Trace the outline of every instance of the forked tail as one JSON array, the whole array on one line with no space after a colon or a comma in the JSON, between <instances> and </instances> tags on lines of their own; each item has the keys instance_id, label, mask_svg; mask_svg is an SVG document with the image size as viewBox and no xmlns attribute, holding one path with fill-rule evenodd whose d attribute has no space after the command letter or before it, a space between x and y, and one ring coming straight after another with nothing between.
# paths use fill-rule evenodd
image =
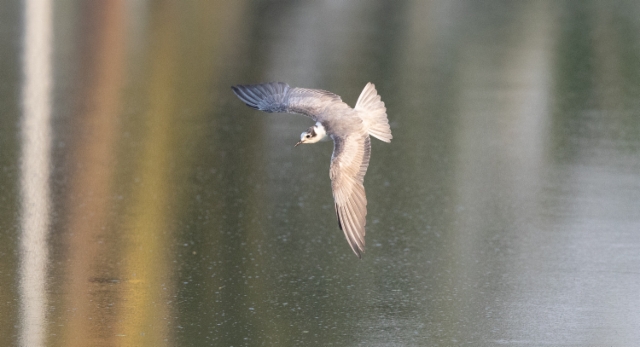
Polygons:
<instances>
[{"instance_id":1,"label":"forked tail","mask_svg":"<svg viewBox=\"0 0 640 347\"><path fill-rule=\"evenodd\" d=\"M363 119L363 122L370 135L375 137L384 142L391 142L392 136L386 113L386 108L384 102L381 101L381 97L377 93L374 85L370 81L365 87L358 99L354 109L359 112L360 117Z\"/></svg>"}]
</instances>

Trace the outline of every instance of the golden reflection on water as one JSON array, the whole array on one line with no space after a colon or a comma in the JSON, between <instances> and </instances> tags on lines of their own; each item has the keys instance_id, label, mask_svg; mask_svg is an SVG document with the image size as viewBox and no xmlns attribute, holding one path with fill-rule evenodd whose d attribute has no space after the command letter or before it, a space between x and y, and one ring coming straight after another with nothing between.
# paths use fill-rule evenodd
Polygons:
<instances>
[{"instance_id":1,"label":"golden reflection on water","mask_svg":"<svg viewBox=\"0 0 640 347\"><path fill-rule=\"evenodd\" d=\"M174 293L171 265L171 242L174 229L171 221L179 211L179 205L172 201L175 195L170 183L179 181L175 175L174 165L181 166L180 158L175 157L173 148L180 140L175 127L178 97L173 84L180 81L179 68L178 32L175 19L170 11L171 5L167 3L158 8L151 20L151 28L155 38L150 51L151 63L148 80L149 90L149 101L148 112L144 115L145 131L139 134L145 141L138 161L134 167L133 175L138 181L131 193L132 205L127 208L130 212L125 219L123 230L128 231L120 254L122 283L121 293L122 311L115 330L121 337L121 346L138 346L144 343L156 346L170 345L169 326L173 327L171 305L167 305Z\"/></svg>"}]
</instances>

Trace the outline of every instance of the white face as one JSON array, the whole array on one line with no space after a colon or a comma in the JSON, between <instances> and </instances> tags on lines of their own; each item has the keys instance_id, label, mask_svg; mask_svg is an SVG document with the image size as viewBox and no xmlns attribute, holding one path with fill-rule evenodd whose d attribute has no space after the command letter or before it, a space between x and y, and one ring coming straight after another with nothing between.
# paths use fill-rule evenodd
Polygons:
<instances>
[{"instance_id":1,"label":"white face","mask_svg":"<svg viewBox=\"0 0 640 347\"><path fill-rule=\"evenodd\" d=\"M300 141L296 146L303 143L315 143L321 141L326 135L324 127L320 124L316 124L315 126L311 127L305 132L301 133Z\"/></svg>"},{"instance_id":2,"label":"white face","mask_svg":"<svg viewBox=\"0 0 640 347\"><path fill-rule=\"evenodd\" d=\"M311 131L307 131L302 133L301 132L300 141L303 143L311 143L316 142L318 141L313 141L318 137L316 133Z\"/></svg>"}]
</instances>

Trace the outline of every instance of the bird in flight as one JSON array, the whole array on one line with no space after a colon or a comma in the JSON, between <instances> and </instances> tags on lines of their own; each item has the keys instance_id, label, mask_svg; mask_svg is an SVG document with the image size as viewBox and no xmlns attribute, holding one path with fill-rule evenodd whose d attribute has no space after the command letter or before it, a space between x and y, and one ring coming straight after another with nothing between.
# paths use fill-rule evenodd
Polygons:
<instances>
[{"instance_id":1,"label":"bird in flight","mask_svg":"<svg viewBox=\"0 0 640 347\"><path fill-rule=\"evenodd\" d=\"M363 182L369 163L371 150L370 135L384 142L391 142L392 136L386 113L386 108L372 83L367 84L360 95L354 108L349 107L339 96L328 91L315 89L293 88L281 81L262 84L232 86L233 92L248 106L264 112L295 113L309 117L317 123L301 134L298 144L313 143L330 138L334 143L334 150L331 158L330 173L332 188L339 228L343 231L352 250L360 258L364 251L365 243L366 208L367 202Z\"/></svg>"}]
</instances>

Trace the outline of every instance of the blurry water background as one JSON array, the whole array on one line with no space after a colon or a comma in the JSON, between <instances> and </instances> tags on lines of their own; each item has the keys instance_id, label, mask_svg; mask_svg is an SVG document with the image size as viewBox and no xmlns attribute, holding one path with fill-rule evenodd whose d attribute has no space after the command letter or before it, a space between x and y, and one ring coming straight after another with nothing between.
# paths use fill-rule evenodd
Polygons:
<instances>
[{"instance_id":1,"label":"blurry water background","mask_svg":"<svg viewBox=\"0 0 640 347\"><path fill-rule=\"evenodd\" d=\"M569 346L640 346L640 1L338 1L11 1L0 4L0 345L5 346ZM374 140L371 164L365 181L368 197L367 251L361 261L352 253L336 223L328 173L331 143L292 147L312 121L300 116L261 113L245 106L231 93L230 85L278 80L294 86L331 90L352 106L366 82L374 82L387 107L394 138L390 145Z\"/></svg>"}]
</instances>

